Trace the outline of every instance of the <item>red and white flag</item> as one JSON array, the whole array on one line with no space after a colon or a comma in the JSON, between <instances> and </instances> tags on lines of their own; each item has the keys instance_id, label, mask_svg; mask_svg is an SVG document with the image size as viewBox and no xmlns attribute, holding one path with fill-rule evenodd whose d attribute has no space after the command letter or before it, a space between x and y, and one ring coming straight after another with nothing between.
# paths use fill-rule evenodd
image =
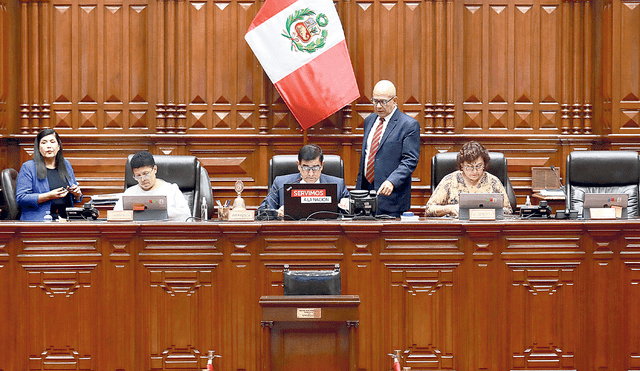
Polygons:
<instances>
[{"instance_id":1,"label":"red and white flag","mask_svg":"<svg viewBox=\"0 0 640 371\"><path fill-rule=\"evenodd\" d=\"M360 96L348 51L341 22L332 0L266 0L249 27L245 39L289 108L302 127L306 129L331 115L356 99Z\"/></svg>"},{"instance_id":2,"label":"red and white flag","mask_svg":"<svg viewBox=\"0 0 640 371\"><path fill-rule=\"evenodd\" d=\"M214 371L212 360L213 359L208 359L207 366L207 371Z\"/></svg>"},{"instance_id":3,"label":"red and white flag","mask_svg":"<svg viewBox=\"0 0 640 371\"><path fill-rule=\"evenodd\" d=\"M398 358L394 358L393 371L401 371L401 366L399 362Z\"/></svg>"}]
</instances>

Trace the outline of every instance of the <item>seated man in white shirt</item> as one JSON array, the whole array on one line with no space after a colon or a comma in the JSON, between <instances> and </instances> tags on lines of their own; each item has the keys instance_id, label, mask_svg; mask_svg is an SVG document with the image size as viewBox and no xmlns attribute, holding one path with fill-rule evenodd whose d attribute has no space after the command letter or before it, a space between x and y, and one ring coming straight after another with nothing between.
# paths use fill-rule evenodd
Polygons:
<instances>
[{"instance_id":1,"label":"seated man in white shirt","mask_svg":"<svg viewBox=\"0 0 640 371\"><path fill-rule=\"evenodd\" d=\"M130 164L134 178L139 184L128 188L123 195L167 195L167 214L170 221L183 221L192 216L186 199L177 184L167 182L156 177L157 169L153 156L149 151L139 151L131 159ZM114 210L123 210L122 198L115 205Z\"/></svg>"},{"instance_id":2,"label":"seated man in white shirt","mask_svg":"<svg viewBox=\"0 0 640 371\"><path fill-rule=\"evenodd\" d=\"M294 183L333 183L337 184L337 193L340 201L338 206L343 209L348 210L350 193L346 187L344 179L328 175L322 174L324 159L322 150L317 144L308 144L301 148L298 155L298 169L301 172L287 175L277 176L274 180L270 191L257 210L272 209L277 209L279 217L284 215L284 185Z\"/></svg>"}]
</instances>

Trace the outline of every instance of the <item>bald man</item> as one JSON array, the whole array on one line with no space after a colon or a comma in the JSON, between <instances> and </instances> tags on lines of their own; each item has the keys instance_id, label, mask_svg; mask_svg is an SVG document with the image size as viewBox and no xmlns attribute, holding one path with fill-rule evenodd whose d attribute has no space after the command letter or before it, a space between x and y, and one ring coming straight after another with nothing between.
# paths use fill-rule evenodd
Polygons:
<instances>
[{"instance_id":1,"label":"bald man","mask_svg":"<svg viewBox=\"0 0 640 371\"><path fill-rule=\"evenodd\" d=\"M405 211L409 210L411 206L411 177L418 163L420 152L420 126L416 120L399 111L397 107L398 100L394 84L387 80L381 80L374 87L372 97L375 113L368 116L364 122L364 132L362 150L357 180L356 189L369 190L375 190L378 195L378 215L386 214L397 218Z\"/></svg>"}]
</instances>

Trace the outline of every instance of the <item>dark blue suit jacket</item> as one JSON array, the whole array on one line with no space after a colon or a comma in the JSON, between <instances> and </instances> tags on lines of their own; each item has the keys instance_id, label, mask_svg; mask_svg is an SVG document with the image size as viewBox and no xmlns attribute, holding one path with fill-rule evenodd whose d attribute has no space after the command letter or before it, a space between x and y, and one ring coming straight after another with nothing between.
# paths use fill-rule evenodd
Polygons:
<instances>
[{"instance_id":1,"label":"dark blue suit jacket","mask_svg":"<svg viewBox=\"0 0 640 371\"><path fill-rule=\"evenodd\" d=\"M420 126L416 120L397 109L388 122L387 127L381 139L380 145L376 156L374 172L374 189L377 190L385 180L389 180L394 186L392 194L388 196L378 195L378 214L386 214L398 217L405 211L409 210L411 205L411 177L418 163L420 152ZM357 180L356 189L369 189L369 183L364 176L367 139L378 115L374 113L368 116L364 122L364 131L363 144Z\"/></svg>"},{"instance_id":2,"label":"dark blue suit jacket","mask_svg":"<svg viewBox=\"0 0 640 371\"><path fill-rule=\"evenodd\" d=\"M43 221L46 211L51 209L51 205L52 201L47 201L42 203L38 203L38 198L40 193L45 193L51 190L49 185L48 178L38 179L36 165L34 160L27 160L22 166L18 175L16 189L16 200L21 209L21 220L26 221ZM65 158L65 163L70 179L69 187L77 183L72 166ZM72 206L75 201L73 196L70 192L66 197L70 198Z\"/></svg>"},{"instance_id":3,"label":"dark blue suit jacket","mask_svg":"<svg viewBox=\"0 0 640 371\"><path fill-rule=\"evenodd\" d=\"M271 190L259 207L258 210L265 209L277 209L284 204L284 184L300 183L301 179L301 175L298 173L293 174L278 176L274 179ZM344 179L328 175L321 174L319 179L320 183L336 183L337 185L338 203L341 198L348 198L350 194L346 187Z\"/></svg>"}]
</instances>

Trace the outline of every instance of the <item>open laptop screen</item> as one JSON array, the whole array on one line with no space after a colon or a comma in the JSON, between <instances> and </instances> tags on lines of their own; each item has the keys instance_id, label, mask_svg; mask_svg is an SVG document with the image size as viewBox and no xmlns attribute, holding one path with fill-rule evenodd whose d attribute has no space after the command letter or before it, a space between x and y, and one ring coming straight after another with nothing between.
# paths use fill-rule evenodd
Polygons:
<instances>
[{"instance_id":1,"label":"open laptop screen","mask_svg":"<svg viewBox=\"0 0 640 371\"><path fill-rule=\"evenodd\" d=\"M285 218L289 217L295 219L335 219L340 215L338 211L337 184L331 183L317 183L311 184L296 183L292 184L285 184L284 189L284 210Z\"/></svg>"},{"instance_id":2,"label":"open laptop screen","mask_svg":"<svg viewBox=\"0 0 640 371\"><path fill-rule=\"evenodd\" d=\"M585 193L583 208L583 218L590 219L590 208L606 208L614 206L621 207L622 209L621 218L625 219L628 218L627 208L628 206L628 194L624 193Z\"/></svg>"},{"instance_id":3,"label":"open laptop screen","mask_svg":"<svg viewBox=\"0 0 640 371\"><path fill-rule=\"evenodd\" d=\"M504 195L501 193L459 193L459 220L469 220L469 209L480 209L484 208L496 210L496 219L503 219L504 215L503 213L504 199Z\"/></svg>"},{"instance_id":4,"label":"open laptop screen","mask_svg":"<svg viewBox=\"0 0 640 371\"><path fill-rule=\"evenodd\" d=\"M167 195L122 195L123 209L126 210L134 210L134 220L161 220L168 219L167 208Z\"/></svg>"}]
</instances>

